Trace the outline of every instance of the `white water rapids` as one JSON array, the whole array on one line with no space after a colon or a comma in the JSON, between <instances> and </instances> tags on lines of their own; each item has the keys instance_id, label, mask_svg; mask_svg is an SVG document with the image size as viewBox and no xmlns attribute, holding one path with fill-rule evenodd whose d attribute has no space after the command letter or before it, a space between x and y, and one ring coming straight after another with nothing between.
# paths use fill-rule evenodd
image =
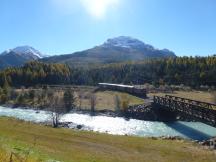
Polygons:
<instances>
[{"instance_id":1,"label":"white water rapids","mask_svg":"<svg viewBox=\"0 0 216 162\"><path fill-rule=\"evenodd\" d=\"M183 121L163 123L165 122L146 121L133 119L127 120L121 117L94 116L89 115L87 114L69 113L61 116L60 121L63 122L69 122L73 123L68 125L71 128L75 128L79 125L81 125L83 130L88 130L103 133L107 133L115 135L127 135L145 137L149 137L172 136L179 136L185 138L193 139L198 140L202 140L210 138L216 135L216 128L210 126L199 122L181 122ZM0 116L14 117L15 118L27 121L36 122L36 123L49 121L51 118L51 113L46 111L39 111L27 109L20 109L18 108L14 109L6 107L0 107Z\"/></svg>"}]
</instances>

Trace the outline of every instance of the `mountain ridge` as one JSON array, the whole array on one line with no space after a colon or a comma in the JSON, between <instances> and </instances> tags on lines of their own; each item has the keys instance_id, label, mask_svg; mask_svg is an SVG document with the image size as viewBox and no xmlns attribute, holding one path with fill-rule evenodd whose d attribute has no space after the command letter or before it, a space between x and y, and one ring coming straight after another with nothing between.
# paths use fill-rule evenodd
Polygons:
<instances>
[{"instance_id":1,"label":"mountain ridge","mask_svg":"<svg viewBox=\"0 0 216 162\"><path fill-rule=\"evenodd\" d=\"M90 64L95 64L100 63L98 64L110 63L128 61L138 61L143 60L147 58L159 58L176 57L175 53L167 49L162 49L162 50L154 48L154 47L134 38L126 36L119 36L121 37L117 37L110 39L108 39L102 44L89 49L64 55L52 56L41 60L48 63L63 63L67 64L71 66L78 66L82 65L82 66Z\"/></svg>"},{"instance_id":2,"label":"mountain ridge","mask_svg":"<svg viewBox=\"0 0 216 162\"><path fill-rule=\"evenodd\" d=\"M108 39L102 44L86 50L75 52L70 54L58 55L47 57L37 50L30 46L19 46L13 49L7 50L0 54L0 69L8 67L20 66L26 63L26 62L38 60L47 63L61 63L66 64L73 67L80 66L86 66L98 64L115 63L119 62L132 61L140 61L149 58L161 58L176 57L175 53L167 49L163 49L161 50L143 42L138 39L127 36L120 36L114 38Z\"/></svg>"},{"instance_id":3,"label":"mountain ridge","mask_svg":"<svg viewBox=\"0 0 216 162\"><path fill-rule=\"evenodd\" d=\"M18 47L11 49L5 51L0 54L0 69L6 68L9 67L13 67L20 66L26 63L26 62L33 61L40 59L42 59L44 56L37 50L30 46L18 46Z\"/></svg>"}]
</instances>

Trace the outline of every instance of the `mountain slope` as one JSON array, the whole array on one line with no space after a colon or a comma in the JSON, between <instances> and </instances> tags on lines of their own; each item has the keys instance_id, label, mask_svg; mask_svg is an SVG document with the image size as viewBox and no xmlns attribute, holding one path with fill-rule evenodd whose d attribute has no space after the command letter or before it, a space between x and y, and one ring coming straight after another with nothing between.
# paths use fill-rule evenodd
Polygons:
<instances>
[{"instance_id":1,"label":"mountain slope","mask_svg":"<svg viewBox=\"0 0 216 162\"><path fill-rule=\"evenodd\" d=\"M19 46L21 47L17 47L13 49L11 49L6 51L1 54L0 55L0 69L2 69L8 67L20 66L27 62L37 60L43 57L41 53L35 49L29 46Z\"/></svg>"},{"instance_id":2,"label":"mountain slope","mask_svg":"<svg viewBox=\"0 0 216 162\"><path fill-rule=\"evenodd\" d=\"M176 57L175 53L166 49L161 50L157 49L150 45L146 44L141 41L140 40L129 37L121 36L122 37L112 38L114 39L109 39L103 44L87 50L66 55L54 56L43 59L41 60L45 62L58 63L65 63L71 66L82 66L92 64L97 64L118 62L127 61L136 61L143 60L147 58L155 58Z\"/></svg>"},{"instance_id":3,"label":"mountain slope","mask_svg":"<svg viewBox=\"0 0 216 162\"><path fill-rule=\"evenodd\" d=\"M25 58L32 59L37 59L45 57L37 50L32 47L28 46L20 46L15 48L11 51L17 52L16 53L21 55L25 57Z\"/></svg>"},{"instance_id":4,"label":"mountain slope","mask_svg":"<svg viewBox=\"0 0 216 162\"><path fill-rule=\"evenodd\" d=\"M120 36L112 39L109 39L103 44L90 49L79 52L76 52L72 54L48 57L44 57L40 52L33 48L29 46L22 46L14 48L15 49L8 50L0 54L0 69L8 67L20 66L27 62L31 61L38 60L48 63L62 63L66 64L70 66L82 66L82 67L91 65L108 63L112 63L128 61L138 61L143 60L147 58L157 58L176 57L174 52L170 51L166 49L161 50L157 49L150 45L146 44L139 40L131 37Z\"/></svg>"}]
</instances>

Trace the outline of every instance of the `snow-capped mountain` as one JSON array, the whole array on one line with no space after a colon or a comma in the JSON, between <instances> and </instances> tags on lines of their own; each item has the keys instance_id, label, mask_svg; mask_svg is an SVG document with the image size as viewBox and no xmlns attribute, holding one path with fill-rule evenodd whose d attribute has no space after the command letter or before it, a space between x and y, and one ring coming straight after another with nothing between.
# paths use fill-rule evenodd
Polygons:
<instances>
[{"instance_id":1,"label":"snow-capped mountain","mask_svg":"<svg viewBox=\"0 0 216 162\"><path fill-rule=\"evenodd\" d=\"M25 57L31 59L35 59L33 60L39 59L44 57L40 52L32 47L28 46L20 46L18 47L17 47L13 49L5 50L7 51L3 52L3 55L6 55L11 53L12 52L13 52L23 57Z\"/></svg>"},{"instance_id":2,"label":"snow-capped mountain","mask_svg":"<svg viewBox=\"0 0 216 162\"><path fill-rule=\"evenodd\" d=\"M18 46L20 47L15 47L17 48L7 50L0 54L0 68L3 68L13 66L20 66L27 62L36 60L40 59L44 57L40 52L32 47L28 46Z\"/></svg>"},{"instance_id":3,"label":"snow-capped mountain","mask_svg":"<svg viewBox=\"0 0 216 162\"><path fill-rule=\"evenodd\" d=\"M139 50L146 49L150 51L153 51L158 50L156 51L160 50L153 47L154 46L145 43L135 38L134 38L127 36L120 36L115 38L109 39L101 46L104 47L117 47L128 48L135 49ZM163 49L159 51L162 51L160 52L169 53L173 53L173 54L175 53L167 49Z\"/></svg>"},{"instance_id":4,"label":"snow-capped mountain","mask_svg":"<svg viewBox=\"0 0 216 162\"><path fill-rule=\"evenodd\" d=\"M106 47L110 47L114 46L117 47L130 48L134 48L138 49L147 48L153 50L154 48L153 46L146 44L143 42L137 39L131 37L125 36L119 36L121 37L117 37L112 39L108 39L102 46Z\"/></svg>"},{"instance_id":5,"label":"snow-capped mountain","mask_svg":"<svg viewBox=\"0 0 216 162\"><path fill-rule=\"evenodd\" d=\"M115 38L109 39L103 43L103 44L90 49L70 54L57 56L47 57L43 55L37 50L32 47L28 46L20 46L13 49L8 50L0 54L0 69L3 68L13 66L20 66L29 61L37 60L49 63L65 63L72 66L85 66L98 64L111 63L121 62L128 61L139 61L143 60L147 58L159 58L176 57L175 53L167 49L163 49L161 50L156 48L137 39L130 37L125 36L121 36Z\"/></svg>"},{"instance_id":6,"label":"snow-capped mountain","mask_svg":"<svg viewBox=\"0 0 216 162\"><path fill-rule=\"evenodd\" d=\"M79 52L78 52L71 54L58 56L48 57L44 59L41 60L43 61L53 63L65 63L72 66L82 66L90 64L95 64L99 63L100 64L117 62L132 61L139 61L143 60L147 58L159 58L176 57L175 53L169 50L165 49L162 50L158 49L139 40L131 37L124 36L120 36L115 38L109 39L103 43L103 44L90 49Z\"/></svg>"}]
</instances>

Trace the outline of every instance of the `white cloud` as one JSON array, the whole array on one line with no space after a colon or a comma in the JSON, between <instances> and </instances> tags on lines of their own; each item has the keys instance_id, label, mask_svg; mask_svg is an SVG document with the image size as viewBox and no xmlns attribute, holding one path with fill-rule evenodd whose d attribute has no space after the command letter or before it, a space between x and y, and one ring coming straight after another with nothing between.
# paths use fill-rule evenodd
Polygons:
<instances>
[{"instance_id":1,"label":"white cloud","mask_svg":"<svg viewBox=\"0 0 216 162\"><path fill-rule=\"evenodd\" d=\"M104 18L108 10L112 9L113 8L118 6L120 1L121 0L81 0L81 2L84 7L90 15L94 17L99 19Z\"/></svg>"},{"instance_id":2,"label":"white cloud","mask_svg":"<svg viewBox=\"0 0 216 162\"><path fill-rule=\"evenodd\" d=\"M63 12L68 13L73 13L78 10L76 9L82 10L82 9L86 11L91 16L97 19L101 19L105 17L109 10L113 9L118 6L121 0L51 0L55 6Z\"/></svg>"}]
</instances>

